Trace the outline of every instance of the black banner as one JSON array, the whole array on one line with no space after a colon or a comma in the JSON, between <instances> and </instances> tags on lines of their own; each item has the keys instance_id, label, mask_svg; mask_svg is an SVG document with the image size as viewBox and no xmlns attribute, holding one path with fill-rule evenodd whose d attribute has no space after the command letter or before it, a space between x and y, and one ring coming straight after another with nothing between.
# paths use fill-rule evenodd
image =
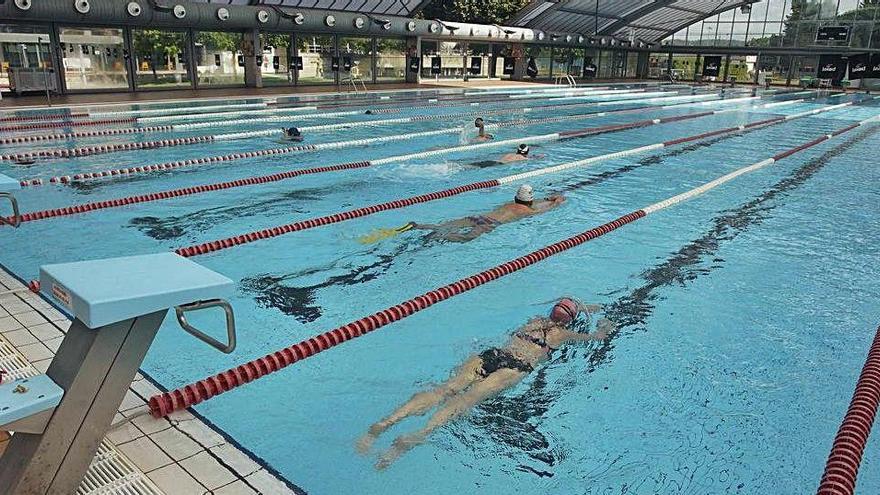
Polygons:
<instances>
[{"instance_id":1,"label":"black banner","mask_svg":"<svg viewBox=\"0 0 880 495\"><path fill-rule=\"evenodd\" d=\"M870 64L869 62L871 72L868 77L876 78L880 78L880 53L873 53L870 58Z\"/></svg>"},{"instance_id":2,"label":"black banner","mask_svg":"<svg viewBox=\"0 0 880 495\"><path fill-rule=\"evenodd\" d=\"M272 65L274 70L279 70L280 66L280 56L273 56L272 61Z\"/></svg>"},{"instance_id":3,"label":"black banner","mask_svg":"<svg viewBox=\"0 0 880 495\"><path fill-rule=\"evenodd\" d=\"M704 58L702 75L705 77L719 77L720 73L721 65L721 56L705 56Z\"/></svg>"},{"instance_id":4,"label":"black banner","mask_svg":"<svg viewBox=\"0 0 880 495\"><path fill-rule=\"evenodd\" d=\"M830 79L833 85L837 85L845 74L846 67L846 63L840 55L821 55L819 59L818 73L817 77L821 79Z\"/></svg>"},{"instance_id":5,"label":"black banner","mask_svg":"<svg viewBox=\"0 0 880 495\"><path fill-rule=\"evenodd\" d=\"M238 67L245 67L245 59L243 55L238 55L237 58Z\"/></svg>"},{"instance_id":6,"label":"black banner","mask_svg":"<svg viewBox=\"0 0 880 495\"><path fill-rule=\"evenodd\" d=\"M532 78L536 78L539 72L536 61L533 57L530 57L527 64L526 72L528 76Z\"/></svg>"},{"instance_id":7,"label":"black banner","mask_svg":"<svg viewBox=\"0 0 880 495\"><path fill-rule=\"evenodd\" d=\"M261 55L256 55L255 58L256 64L259 66L261 66L263 62L263 56Z\"/></svg>"},{"instance_id":8,"label":"black banner","mask_svg":"<svg viewBox=\"0 0 880 495\"><path fill-rule=\"evenodd\" d=\"M441 57L437 56L436 57L432 57L431 62L431 74L436 75L440 75L442 72L442 64Z\"/></svg>"},{"instance_id":9,"label":"black banner","mask_svg":"<svg viewBox=\"0 0 880 495\"><path fill-rule=\"evenodd\" d=\"M343 57L343 70L346 72L350 72L353 66L353 61L351 57Z\"/></svg>"},{"instance_id":10,"label":"black banner","mask_svg":"<svg viewBox=\"0 0 880 495\"><path fill-rule=\"evenodd\" d=\"M597 73L597 66L593 62L592 57L585 57L585 63L583 69L583 74L582 74L584 78L592 79L596 77Z\"/></svg>"},{"instance_id":11,"label":"black banner","mask_svg":"<svg viewBox=\"0 0 880 495\"><path fill-rule=\"evenodd\" d=\"M870 54L860 54L858 55L853 55L849 56L849 79L853 80L871 77L872 69L870 62Z\"/></svg>"},{"instance_id":12,"label":"black banner","mask_svg":"<svg viewBox=\"0 0 880 495\"><path fill-rule=\"evenodd\" d=\"M482 71L482 57L471 57L469 70L470 74L475 75L479 75Z\"/></svg>"},{"instance_id":13,"label":"black banner","mask_svg":"<svg viewBox=\"0 0 880 495\"><path fill-rule=\"evenodd\" d=\"M418 73L421 65L421 61L420 57L416 56L411 56L409 59L409 71L412 73Z\"/></svg>"},{"instance_id":14,"label":"black banner","mask_svg":"<svg viewBox=\"0 0 880 495\"><path fill-rule=\"evenodd\" d=\"M848 41L850 30L849 26L822 26L817 29L816 41Z\"/></svg>"},{"instance_id":15,"label":"black banner","mask_svg":"<svg viewBox=\"0 0 880 495\"><path fill-rule=\"evenodd\" d=\"M504 75L514 75L515 71L516 63L516 57L504 57L504 61L503 72Z\"/></svg>"},{"instance_id":16,"label":"black banner","mask_svg":"<svg viewBox=\"0 0 880 495\"><path fill-rule=\"evenodd\" d=\"M303 58L300 56L296 56L298 57L293 57L293 58L290 64L291 69L295 70L296 71L302 71L304 66L303 65Z\"/></svg>"},{"instance_id":17,"label":"black banner","mask_svg":"<svg viewBox=\"0 0 880 495\"><path fill-rule=\"evenodd\" d=\"M337 56L333 57L331 57L331 70L335 72L338 72L340 68L340 58Z\"/></svg>"},{"instance_id":18,"label":"black banner","mask_svg":"<svg viewBox=\"0 0 880 495\"><path fill-rule=\"evenodd\" d=\"M214 65L217 67L221 67L222 64L221 59L221 55L219 54L214 54Z\"/></svg>"}]
</instances>

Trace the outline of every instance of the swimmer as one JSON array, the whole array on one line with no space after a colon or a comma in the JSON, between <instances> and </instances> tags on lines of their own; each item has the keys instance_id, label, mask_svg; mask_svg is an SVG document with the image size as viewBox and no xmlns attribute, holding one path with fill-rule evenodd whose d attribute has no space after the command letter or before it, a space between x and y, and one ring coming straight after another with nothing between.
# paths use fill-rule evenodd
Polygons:
<instances>
[{"instance_id":1,"label":"swimmer","mask_svg":"<svg viewBox=\"0 0 880 495\"><path fill-rule=\"evenodd\" d=\"M515 331L503 347L493 347L467 359L446 382L430 390L417 393L407 402L386 417L371 426L368 431L357 443L357 450L362 454L366 454L380 435L394 425L411 416L422 415L434 408L439 407L423 428L413 433L400 436L393 443L390 449L382 455L376 465L376 469L385 469L407 451L420 444L436 429L465 414L482 402L514 386L543 363L549 360L553 353L565 344L604 340L615 331L615 325L605 318L598 320L595 332L589 334L590 314L603 309L597 305L586 305L567 297L559 300L553 307L548 316L534 318Z\"/></svg>"},{"instance_id":2,"label":"swimmer","mask_svg":"<svg viewBox=\"0 0 880 495\"><path fill-rule=\"evenodd\" d=\"M494 136L485 132L485 126L483 118L479 117L475 120L474 125L478 130L478 136L473 140L479 142L486 141L494 139Z\"/></svg>"},{"instance_id":3,"label":"swimmer","mask_svg":"<svg viewBox=\"0 0 880 495\"><path fill-rule=\"evenodd\" d=\"M530 147L526 144L520 144L515 153L509 153L502 156L495 160L489 160L472 163L469 165L480 168L486 168L494 166L507 164L520 161L527 160L532 157L539 159L546 156L542 154L530 156Z\"/></svg>"},{"instance_id":4,"label":"swimmer","mask_svg":"<svg viewBox=\"0 0 880 495\"><path fill-rule=\"evenodd\" d=\"M539 201L535 201L532 186L525 184L518 189L513 202L507 203L486 214L471 216L438 224L418 224L413 222L407 225L408 229L430 230L429 238L435 238L447 241L461 243L470 241L486 233L490 232L500 225L513 222L534 215L547 212L561 205L566 199L560 195L554 195Z\"/></svg>"},{"instance_id":5,"label":"swimmer","mask_svg":"<svg viewBox=\"0 0 880 495\"><path fill-rule=\"evenodd\" d=\"M298 142L304 139L299 129L295 127L288 128L282 128L283 136L282 140L289 141L296 141Z\"/></svg>"}]
</instances>

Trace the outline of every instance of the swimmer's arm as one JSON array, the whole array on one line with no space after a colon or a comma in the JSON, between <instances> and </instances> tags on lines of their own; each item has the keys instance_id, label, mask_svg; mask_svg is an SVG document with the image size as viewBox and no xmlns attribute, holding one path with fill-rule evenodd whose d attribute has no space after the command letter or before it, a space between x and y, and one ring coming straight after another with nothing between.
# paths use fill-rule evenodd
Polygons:
<instances>
[{"instance_id":1,"label":"swimmer's arm","mask_svg":"<svg viewBox=\"0 0 880 495\"><path fill-rule=\"evenodd\" d=\"M543 212L548 211L559 206L566 201L565 197L561 195L552 195L544 200L533 208L537 212Z\"/></svg>"}]
</instances>

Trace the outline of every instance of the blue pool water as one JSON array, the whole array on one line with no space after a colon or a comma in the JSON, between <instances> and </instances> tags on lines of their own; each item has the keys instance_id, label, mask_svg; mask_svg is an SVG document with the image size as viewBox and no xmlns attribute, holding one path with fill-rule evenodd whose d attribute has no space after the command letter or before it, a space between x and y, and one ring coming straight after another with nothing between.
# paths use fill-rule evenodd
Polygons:
<instances>
[{"instance_id":1,"label":"blue pool water","mask_svg":"<svg viewBox=\"0 0 880 495\"><path fill-rule=\"evenodd\" d=\"M814 491L880 317L880 246L880 171L876 157L880 136L876 125L853 131L538 264L451 299L390 326L197 406L196 410L293 483L312 494L484 493L673 494L793 494ZM232 356L223 356L180 331L173 319L166 322L144 364L144 371L168 389L180 386L351 321L580 232L852 123L880 114L877 102L857 106L535 178L530 182L539 196L562 191L569 200L559 209L504 226L467 244L428 243L412 232L366 246L357 241L361 235L413 221L428 223L481 214L510 199L518 184L480 191L253 243L193 259L239 283L232 302L239 322L239 347ZM546 158L484 169L467 165L512 151L504 149L468 151L357 170L317 175L23 224L20 229L0 228L0 262L23 279L34 279L41 264L163 251L349 209L852 100L858 97L814 98L792 105L758 110L752 105L795 98L777 94L749 104L678 107L492 130L499 140L730 107L737 111L691 120L533 146ZM468 356L498 344L530 317L547 313L553 300L565 294L602 305L621 331L601 344L568 346L523 382L440 429L385 471L375 470L376 453L361 457L353 446L366 429L416 393L442 381ZM23 189L17 196L24 212L309 167L391 156L460 144L457 134L369 146L250 159L124 179ZM47 177L284 146L270 138L254 139L40 162L28 168L0 162L0 173L20 178ZM307 135L307 143L331 142L456 127L470 130L471 117L433 122L359 127ZM257 117L253 124L4 147L20 151L266 129ZM405 112L391 115L290 119L293 126L547 104L550 99ZM859 494L880 492L880 442L874 434L860 472ZM413 418L388 431L375 445L377 453L398 436L421 427L426 418ZM528 113L529 119L596 111L586 108ZM524 118L514 113L486 118L490 122ZM600 107L606 111L638 105L634 103ZM202 316L201 323L218 326L218 320Z\"/></svg>"}]
</instances>

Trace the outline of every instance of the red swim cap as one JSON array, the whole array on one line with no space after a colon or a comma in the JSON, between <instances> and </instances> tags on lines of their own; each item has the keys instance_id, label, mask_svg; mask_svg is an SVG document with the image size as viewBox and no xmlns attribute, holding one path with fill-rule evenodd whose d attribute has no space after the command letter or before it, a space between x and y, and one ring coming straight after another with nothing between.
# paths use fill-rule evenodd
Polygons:
<instances>
[{"instance_id":1,"label":"red swim cap","mask_svg":"<svg viewBox=\"0 0 880 495\"><path fill-rule=\"evenodd\" d=\"M579 312L579 305L570 298L562 298L555 304L550 313L550 319L554 322L567 325L573 321L577 316Z\"/></svg>"}]
</instances>

